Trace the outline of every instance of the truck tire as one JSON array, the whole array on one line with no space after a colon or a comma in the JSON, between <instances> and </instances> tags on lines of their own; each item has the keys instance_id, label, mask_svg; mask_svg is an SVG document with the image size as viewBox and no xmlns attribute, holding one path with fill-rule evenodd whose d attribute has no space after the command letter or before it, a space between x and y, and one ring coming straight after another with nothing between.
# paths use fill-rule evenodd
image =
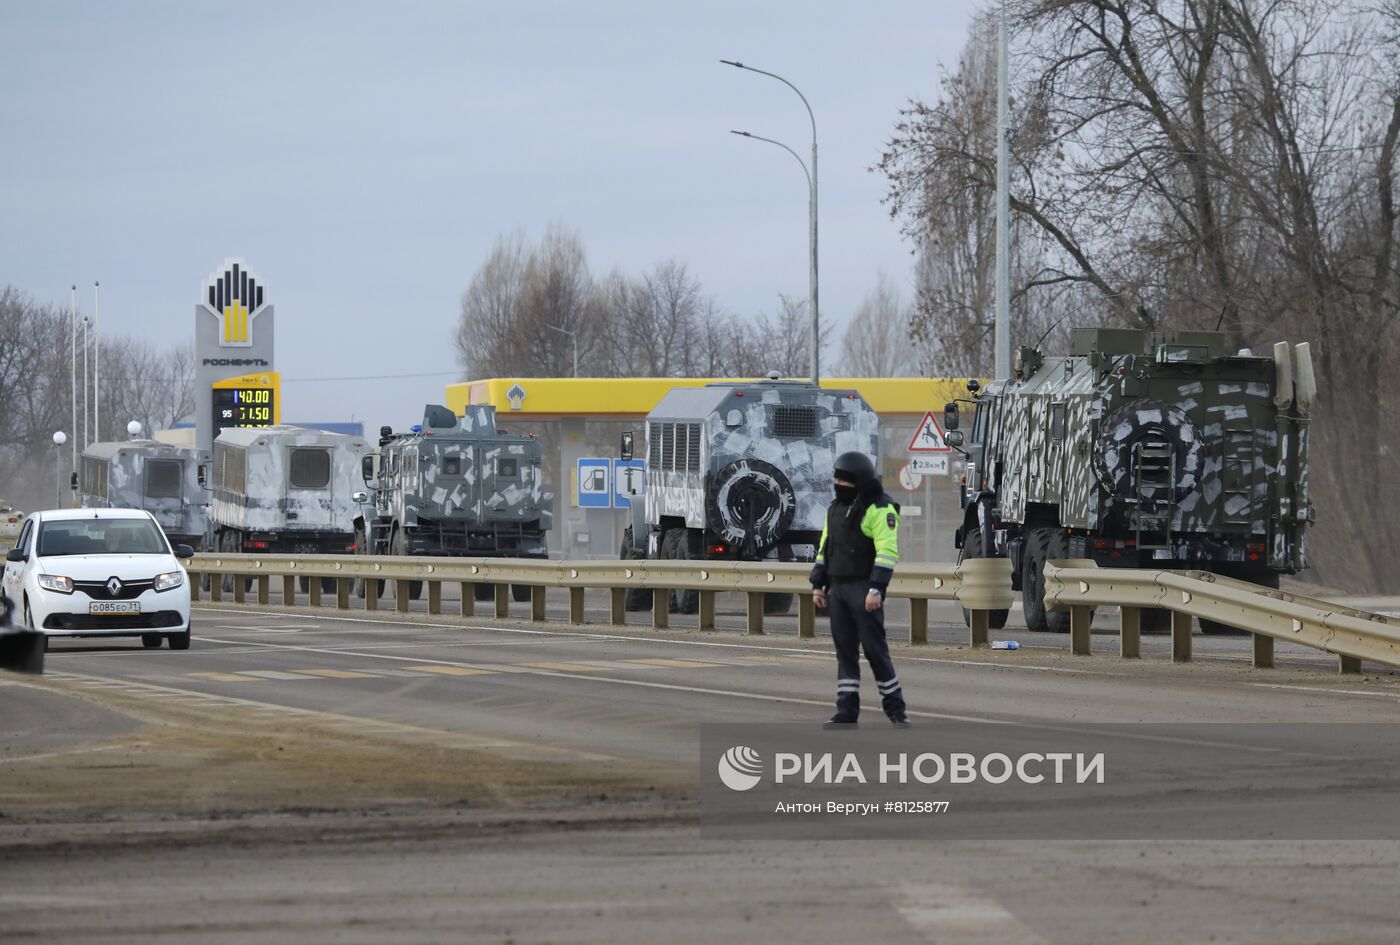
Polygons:
<instances>
[{"instance_id":1,"label":"truck tire","mask_svg":"<svg viewBox=\"0 0 1400 945\"><path fill-rule=\"evenodd\" d=\"M688 560L699 556L692 553L692 541L690 529L676 528L666 532L661 554L664 560ZM699 592L695 590L674 589L669 592L669 611L688 615L698 613L699 601Z\"/></svg>"},{"instance_id":2,"label":"truck tire","mask_svg":"<svg viewBox=\"0 0 1400 945\"><path fill-rule=\"evenodd\" d=\"M495 592L495 585L487 583L478 583L473 586L474 601L490 601L494 600Z\"/></svg>"},{"instance_id":3,"label":"truck tire","mask_svg":"<svg viewBox=\"0 0 1400 945\"><path fill-rule=\"evenodd\" d=\"M962 553L962 559L985 557L982 551L982 530L977 529L966 537ZM1009 609L989 611L989 629L1003 629L1008 619ZM971 627L971 612L964 608L962 612L965 625Z\"/></svg>"},{"instance_id":4,"label":"truck tire","mask_svg":"<svg viewBox=\"0 0 1400 945\"><path fill-rule=\"evenodd\" d=\"M629 588L625 590L624 601L624 611L629 612L642 612L651 610L652 596L648 590L641 588ZM645 560L645 554L634 551L632 526L628 526L625 530L619 556L623 560Z\"/></svg>"},{"instance_id":5,"label":"truck tire","mask_svg":"<svg viewBox=\"0 0 1400 945\"><path fill-rule=\"evenodd\" d=\"M1047 544L1047 551L1045 561L1068 558L1068 535L1063 529L1050 529ZM1070 631L1071 616L1068 610L1053 611L1046 609L1046 620L1049 631L1055 633L1066 633ZM1040 578L1042 601L1044 593L1043 561ZM1089 615L1091 628L1095 608L1090 608Z\"/></svg>"},{"instance_id":6,"label":"truck tire","mask_svg":"<svg viewBox=\"0 0 1400 945\"><path fill-rule=\"evenodd\" d=\"M1143 608L1140 615L1140 633L1151 635L1162 635L1170 633L1171 627L1171 611L1159 608Z\"/></svg>"},{"instance_id":7,"label":"truck tire","mask_svg":"<svg viewBox=\"0 0 1400 945\"><path fill-rule=\"evenodd\" d=\"M781 615L786 614L791 610L795 595L791 593L764 593L763 611L765 615Z\"/></svg>"},{"instance_id":8,"label":"truck tire","mask_svg":"<svg viewBox=\"0 0 1400 945\"><path fill-rule=\"evenodd\" d=\"M532 594L532 589L531 585L515 584L510 585L512 599L516 602L527 602L531 600Z\"/></svg>"},{"instance_id":9,"label":"truck tire","mask_svg":"<svg viewBox=\"0 0 1400 945\"><path fill-rule=\"evenodd\" d=\"M1047 558L1050 536L1047 529L1031 529L1025 543L1022 584L1022 599L1024 616L1027 629L1036 632L1050 632L1044 600L1044 563Z\"/></svg>"},{"instance_id":10,"label":"truck tire","mask_svg":"<svg viewBox=\"0 0 1400 945\"><path fill-rule=\"evenodd\" d=\"M406 542L401 531L396 529L391 540L390 553L395 556L407 556ZM418 600L422 595L423 581L408 581L408 595L411 600Z\"/></svg>"}]
</instances>

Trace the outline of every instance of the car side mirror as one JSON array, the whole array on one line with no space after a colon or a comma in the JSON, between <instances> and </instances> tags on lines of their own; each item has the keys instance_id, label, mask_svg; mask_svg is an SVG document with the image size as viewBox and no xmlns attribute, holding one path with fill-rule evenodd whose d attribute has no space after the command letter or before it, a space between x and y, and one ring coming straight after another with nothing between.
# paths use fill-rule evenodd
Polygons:
<instances>
[{"instance_id":1,"label":"car side mirror","mask_svg":"<svg viewBox=\"0 0 1400 945\"><path fill-rule=\"evenodd\" d=\"M24 562L28 560L28 555L22 549L16 548L7 550L6 557L7 562Z\"/></svg>"},{"instance_id":2,"label":"car side mirror","mask_svg":"<svg viewBox=\"0 0 1400 945\"><path fill-rule=\"evenodd\" d=\"M946 444L954 448L961 449L964 443L964 435L962 431L954 430L950 430L945 433L944 439Z\"/></svg>"},{"instance_id":3,"label":"car side mirror","mask_svg":"<svg viewBox=\"0 0 1400 945\"><path fill-rule=\"evenodd\" d=\"M366 503L369 497L367 491L357 491L352 494L352 501L361 504Z\"/></svg>"},{"instance_id":4,"label":"car side mirror","mask_svg":"<svg viewBox=\"0 0 1400 945\"><path fill-rule=\"evenodd\" d=\"M190 545L181 543L174 546L174 554L177 559L191 559L194 555L194 550Z\"/></svg>"},{"instance_id":5,"label":"car side mirror","mask_svg":"<svg viewBox=\"0 0 1400 945\"><path fill-rule=\"evenodd\" d=\"M367 483L373 479L374 475L373 455L367 455L362 458L361 465L362 479Z\"/></svg>"},{"instance_id":6,"label":"car side mirror","mask_svg":"<svg viewBox=\"0 0 1400 945\"><path fill-rule=\"evenodd\" d=\"M950 402L945 405L943 412L944 428L945 432L950 431L958 430L960 420L958 407L955 402Z\"/></svg>"},{"instance_id":7,"label":"car side mirror","mask_svg":"<svg viewBox=\"0 0 1400 945\"><path fill-rule=\"evenodd\" d=\"M624 461L631 461L634 457L634 434L630 431L626 431L621 434L620 452L619 450L620 459Z\"/></svg>"}]
</instances>

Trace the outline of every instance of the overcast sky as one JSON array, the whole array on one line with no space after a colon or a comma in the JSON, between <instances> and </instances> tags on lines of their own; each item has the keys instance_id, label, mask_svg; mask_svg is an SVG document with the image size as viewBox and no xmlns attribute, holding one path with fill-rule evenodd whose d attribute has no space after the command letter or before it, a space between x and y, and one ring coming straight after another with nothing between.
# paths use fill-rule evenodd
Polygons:
<instances>
[{"instance_id":1,"label":"overcast sky","mask_svg":"<svg viewBox=\"0 0 1400 945\"><path fill-rule=\"evenodd\" d=\"M278 313L277 364L284 376L285 420L362 419L369 426L418 420L423 402L439 400L456 367L449 342L461 293L498 235L520 229L533 238L555 221L582 233L595 275L617 267L635 274L668 257L683 260L724 307L741 314L773 310L779 292L802 296L807 292L806 184L792 158L774 147L728 135L731 127L781 139L805 155L811 136L802 103L780 82L717 64L729 57L785 75L804 91L816 113L819 137L822 311L843 323L884 267L909 291L911 257L881 203L883 180L869 171L907 98L935 94L940 64L952 64L964 42L973 1L859 3L766 2L348 3L60 2L56 0L0 0L0 281L66 307L71 282L90 313L93 280L101 279L103 325L164 343L190 338L199 285L228 256L242 256L263 280ZM410 373L419 378L355 382L305 379Z\"/></svg>"}]
</instances>

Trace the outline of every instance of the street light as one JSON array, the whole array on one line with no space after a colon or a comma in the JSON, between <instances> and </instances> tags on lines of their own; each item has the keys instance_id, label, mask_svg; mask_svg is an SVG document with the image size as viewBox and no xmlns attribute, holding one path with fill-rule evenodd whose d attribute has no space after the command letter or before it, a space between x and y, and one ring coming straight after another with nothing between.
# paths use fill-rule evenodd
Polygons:
<instances>
[{"instance_id":1,"label":"street light","mask_svg":"<svg viewBox=\"0 0 1400 945\"><path fill-rule=\"evenodd\" d=\"M813 386L818 385L820 380L819 350L818 261L818 170L817 135L814 114L805 96L793 83L777 74L745 65L741 62L721 59L720 63L773 78L785 84L797 94L808 112L812 130L811 161L810 172L803 163L809 185L810 306L811 310L811 369ZM735 132L740 135L779 145L797 157L796 152L779 142L742 132Z\"/></svg>"},{"instance_id":2,"label":"street light","mask_svg":"<svg viewBox=\"0 0 1400 945\"><path fill-rule=\"evenodd\" d=\"M573 344L573 377L578 378L578 347L577 338L578 332L574 330L570 330L550 324L544 326L549 329L571 337Z\"/></svg>"},{"instance_id":3,"label":"street light","mask_svg":"<svg viewBox=\"0 0 1400 945\"><path fill-rule=\"evenodd\" d=\"M60 508L62 504L63 475L61 463L62 457L62 447L67 441L67 435L62 431L57 431L52 435L52 440L55 446L56 496L55 508Z\"/></svg>"},{"instance_id":4,"label":"street light","mask_svg":"<svg viewBox=\"0 0 1400 945\"><path fill-rule=\"evenodd\" d=\"M134 440L140 438L142 431L142 426L140 422L136 420L130 420L126 427L129 437Z\"/></svg>"}]
</instances>

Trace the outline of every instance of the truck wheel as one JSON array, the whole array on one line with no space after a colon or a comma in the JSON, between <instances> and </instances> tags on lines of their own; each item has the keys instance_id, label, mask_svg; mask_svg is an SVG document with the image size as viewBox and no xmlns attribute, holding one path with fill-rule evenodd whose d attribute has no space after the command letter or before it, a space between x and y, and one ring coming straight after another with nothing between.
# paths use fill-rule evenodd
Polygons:
<instances>
[{"instance_id":1,"label":"truck wheel","mask_svg":"<svg viewBox=\"0 0 1400 945\"><path fill-rule=\"evenodd\" d=\"M675 528L666 533L665 542L662 548L662 558L669 560L688 560L695 556L690 553L690 534L688 529ZM669 592L669 611L685 614L693 614L698 612L699 591L676 589Z\"/></svg>"},{"instance_id":2,"label":"truck wheel","mask_svg":"<svg viewBox=\"0 0 1400 945\"><path fill-rule=\"evenodd\" d=\"M982 534L980 528L965 540L962 558L978 558L986 556L982 553ZM1002 609L989 611L989 629L1004 629L1009 615L1009 610ZM971 612L964 608L962 612L965 625L971 627Z\"/></svg>"},{"instance_id":3,"label":"truck wheel","mask_svg":"<svg viewBox=\"0 0 1400 945\"><path fill-rule=\"evenodd\" d=\"M1045 586L1043 569L1045 561L1068 558L1068 535L1062 529L1048 530L1046 558L1041 561L1040 584L1040 593L1043 601ZM1046 609L1046 621L1049 631L1055 633L1068 633L1070 629L1071 617L1069 610L1054 611ZM1094 611L1091 607L1090 612L1091 627Z\"/></svg>"},{"instance_id":4,"label":"truck wheel","mask_svg":"<svg viewBox=\"0 0 1400 945\"><path fill-rule=\"evenodd\" d=\"M309 590L309 578L305 576L300 576L298 579L298 584L299 592L303 594L307 594Z\"/></svg>"},{"instance_id":5,"label":"truck wheel","mask_svg":"<svg viewBox=\"0 0 1400 945\"><path fill-rule=\"evenodd\" d=\"M531 600L532 594L532 589L531 585L513 584L510 586L512 599L516 602L527 602Z\"/></svg>"},{"instance_id":6,"label":"truck wheel","mask_svg":"<svg viewBox=\"0 0 1400 945\"><path fill-rule=\"evenodd\" d=\"M1140 630L1141 634L1161 635L1169 633L1171 628L1171 612L1160 608L1144 608L1140 615Z\"/></svg>"},{"instance_id":7,"label":"truck wheel","mask_svg":"<svg viewBox=\"0 0 1400 945\"><path fill-rule=\"evenodd\" d=\"M478 583L474 585L474 600L479 601L489 601L494 599L495 591L495 585Z\"/></svg>"},{"instance_id":8,"label":"truck wheel","mask_svg":"<svg viewBox=\"0 0 1400 945\"><path fill-rule=\"evenodd\" d=\"M1044 563L1047 558L1050 535L1047 529L1031 529L1025 544L1023 568L1022 593L1023 610L1027 629L1036 632L1049 632L1044 597ZM971 540L980 542L980 536Z\"/></svg>"},{"instance_id":9,"label":"truck wheel","mask_svg":"<svg viewBox=\"0 0 1400 945\"><path fill-rule=\"evenodd\" d=\"M764 593L763 611L765 615L781 615L786 614L791 610L795 596L790 593Z\"/></svg>"},{"instance_id":10,"label":"truck wheel","mask_svg":"<svg viewBox=\"0 0 1400 945\"><path fill-rule=\"evenodd\" d=\"M391 555L399 557L407 556L406 541L401 531L395 530L391 540L390 549ZM411 600L418 600L422 595L423 581L408 581L408 595Z\"/></svg>"},{"instance_id":11,"label":"truck wheel","mask_svg":"<svg viewBox=\"0 0 1400 945\"><path fill-rule=\"evenodd\" d=\"M652 596L648 590L641 588L629 588L625 590L624 608L625 612L642 612L651 610ZM645 554L633 551L633 534L631 526L624 528L624 535L620 551L620 559L625 560L645 560Z\"/></svg>"},{"instance_id":12,"label":"truck wheel","mask_svg":"<svg viewBox=\"0 0 1400 945\"><path fill-rule=\"evenodd\" d=\"M218 534L216 541L218 551L225 553L232 553L231 534L226 532ZM233 591L233 576L228 574L223 574L220 579L222 592L231 595Z\"/></svg>"}]
</instances>

